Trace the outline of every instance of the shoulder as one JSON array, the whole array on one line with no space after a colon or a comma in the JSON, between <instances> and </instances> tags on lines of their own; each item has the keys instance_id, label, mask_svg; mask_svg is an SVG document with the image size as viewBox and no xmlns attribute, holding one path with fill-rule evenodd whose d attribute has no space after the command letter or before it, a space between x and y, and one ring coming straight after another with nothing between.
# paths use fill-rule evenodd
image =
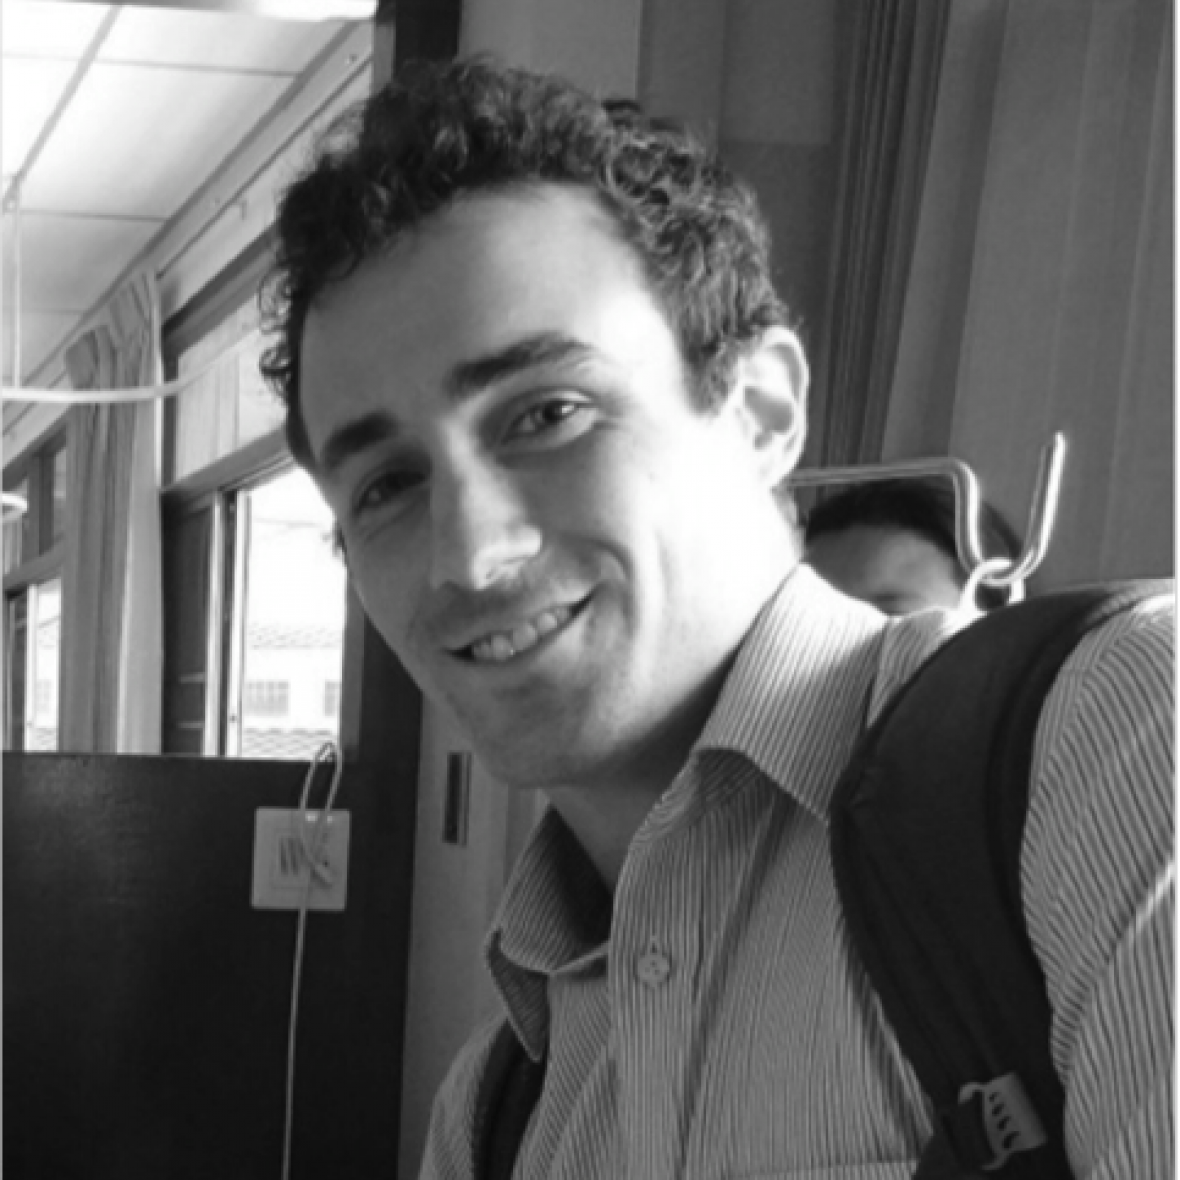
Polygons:
<instances>
[{"instance_id":1,"label":"shoulder","mask_svg":"<svg viewBox=\"0 0 1180 1180\"><path fill-rule=\"evenodd\" d=\"M1160 688L1170 693L1175 647L1175 600L1172 594L1160 593L1147 598L1096 628L1081 641L1064 666L1048 702L1046 718L1050 726L1066 723L1072 714L1087 701L1142 688L1152 690L1153 712L1170 701L1154 695Z\"/></svg>"},{"instance_id":2,"label":"shoulder","mask_svg":"<svg viewBox=\"0 0 1180 1180\"><path fill-rule=\"evenodd\" d=\"M1175 606L1173 597L1161 595L1149 599L1107 621L1083 638L1062 668L1044 704L1037 732L1026 842L1033 849L1052 841L1063 825L1077 833L1087 813L1095 819L1111 808L1134 828L1141 819L1148 829L1137 834L1154 849L1167 830L1171 812L1174 733Z\"/></svg>"},{"instance_id":3,"label":"shoulder","mask_svg":"<svg viewBox=\"0 0 1180 1180\"><path fill-rule=\"evenodd\" d=\"M872 691L867 719L871 722L901 687L909 681L928 659L952 637L978 618L978 613L967 609L953 611L936 609L890 619L883 635L877 672Z\"/></svg>"},{"instance_id":4,"label":"shoulder","mask_svg":"<svg viewBox=\"0 0 1180 1180\"><path fill-rule=\"evenodd\" d=\"M1108 621L1085 637L1067 660L1045 702L1038 726L1031 791L1021 861L1021 880L1027 929L1043 970L1053 1013L1050 1042L1054 1063L1066 1086L1066 1144L1077 1174L1148 1174L1169 1133L1173 948L1174 598L1161 594Z\"/></svg>"}]
</instances>

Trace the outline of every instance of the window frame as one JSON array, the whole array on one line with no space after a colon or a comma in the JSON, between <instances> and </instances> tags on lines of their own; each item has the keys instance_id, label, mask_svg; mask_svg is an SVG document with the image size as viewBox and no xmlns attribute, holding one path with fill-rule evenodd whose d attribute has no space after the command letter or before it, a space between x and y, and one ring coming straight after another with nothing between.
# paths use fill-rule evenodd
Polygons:
<instances>
[{"instance_id":1,"label":"window frame","mask_svg":"<svg viewBox=\"0 0 1180 1180\"><path fill-rule=\"evenodd\" d=\"M68 471L68 419L62 419L31 449L3 470L3 489L11 492L28 479L28 513L31 556L22 550L20 563L3 575L3 591L6 599L33 585L60 576L64 567L65 533L55 542L52 535L53 462L58 453L66 450ZM67 485L67 516L69 502Z\"/></svg>"},{"instance_id":2,"label":"window frame","mask_svg":"<svg viewBox=\"0 0 1180 1180\"><path fill-rule=\"evenodd\" d=\"M3 747L4 751L25 750L24 732L28 725L29 710L35 707L36 682L29 675L34 663L29 654L29 645L34 642L37 593L40 587L55 580L62 584L64 597L65 532L55 541L52 535L53 499L53 469L56 455L66 452L68 481L68 415L53 425L35 445L4 469L2 478L4 491L13 491L27 480L29 554L22 548L21 559L12 570L4 573L2 585L4 612L3 621L4 643L3 679L5 703L3 722ZM9 621L16 604L23 596L26 601L26 643L23 653L13 650ZM24 688L18 703L13 688L16 659L23 661ZM59 687L64 681L64 644L59 641L57 674ZM57 722L60 743L61 697L59 688ZM17 702L25 714L18 722L15 712ZM21 743L16 747L13 742L18 727L21 732ZM66 520L69 512L69 490L67 481Z\"/></svg>"},{"instance_id":3,"label":"window frame","mask_svg":"<svg viewBox=\"0 0 1180 1180\"><path fill-rule=\"evenodd\" d=\"M161 513L164 523L164 546L170 543L167 522L188 511L210 507L213 513L210 565L209 612L206 631L205 702L202 756L240 758L241 729L245 719L242 636L238 625L244 618L246 582L244 568L248 539L244 537L237 498L296 468L281 430L270 433L176 483L161 493ZM346 612L342 643L341 685L348 675L344 665L349 658L349 615L357 608L350 578L346 572ZM346 721L346 697L341 686L337 717L338 742L342 742Z\"/></svg>"}]
</instances>

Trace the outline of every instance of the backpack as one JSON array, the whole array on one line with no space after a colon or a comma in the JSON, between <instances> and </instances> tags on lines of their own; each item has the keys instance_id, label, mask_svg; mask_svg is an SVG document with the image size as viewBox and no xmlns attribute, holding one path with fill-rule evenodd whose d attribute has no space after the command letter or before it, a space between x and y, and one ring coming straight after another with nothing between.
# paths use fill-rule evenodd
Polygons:
<instances>
[{"instance_id":1,"label":"backpack","mask_svg":"<svg viewBox=\"0 0 1180 1180\"><path fill-rule=\"evenodd\" d=\"M858 743L832 798L830 833L834 877L853 948L865 967L891 1026L934 1108L935 1130L918 1163L914 1180L961 1180L984 1175L1002 1180L1069 1180L1063 1137L1064 1094L1049 1053L1050 1008L1043 975L1024 924L1020 882L1020 857L1035 740L1042 704L1063 664L1086 632L1152 596L1172 593L1172 583L1147 581L1073 589L1038 597L985 615L938 648L894 696ZM508 1180L544 1079L544 1061L532 1062L506 1022L496 1035L476 1096L474 1160L476 1180Z\"/></svg>"}]
</instances>

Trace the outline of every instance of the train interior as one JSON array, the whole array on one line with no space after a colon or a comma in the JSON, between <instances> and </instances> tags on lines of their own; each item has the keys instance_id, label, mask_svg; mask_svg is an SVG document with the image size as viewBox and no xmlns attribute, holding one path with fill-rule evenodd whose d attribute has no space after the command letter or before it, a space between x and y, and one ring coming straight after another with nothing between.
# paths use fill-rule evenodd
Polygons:
<instances>
[{"instance_id":1,"label":"train interior","mask_svg":"<svg viewBox=\"0 0 1180 1180\"><path fill-rule=\"evenodd\" d=\"M803 501L838 470L901 470L919 460L962 462L1024 539L1036 532L1048 445L1063 438L1060 490L1034 587L1174 575L1173 10L1169 0L981 0L945 6L863 0L80 0L4 0L0 13L4 558L4 1167L13 1178L416 1176L434 1093L458 1047L498 1006L480 959L484 930L543 801L496 784L374 631L334 546L331 514L283 439L283 407L258 372L268 338L257 294L271 263L275 201L334 119L415 59L488 52L694 124L757 191L771 224L776 276L813 366ZM326 805L338 811L339 889L307 909L297 835L268 819Z\"/></svg>"}]
</instances>

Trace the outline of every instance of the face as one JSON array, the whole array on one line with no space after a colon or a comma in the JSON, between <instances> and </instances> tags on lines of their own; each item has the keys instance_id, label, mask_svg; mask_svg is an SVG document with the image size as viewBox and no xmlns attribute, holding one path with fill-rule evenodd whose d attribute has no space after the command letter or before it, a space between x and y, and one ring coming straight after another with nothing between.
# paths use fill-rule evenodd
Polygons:
<instances>
[{"instance_id":1,"label":"face","mask_svg":"<svg viewBox=\"0 0 1180 1180\"><path fill-rule=\"evenodd\" d=\"M963 594L956 564L937 546L922 536L893 527L857 525L835 532L821 535L808 544L806 559L827 581L848 595L871 603L887 614L901 615L935 607L956 608Z\"/></svg>"},{"instance_id":2,"label":"face","mask_svg":"<svg viewBox=\"0 0 1180 1180\"><path fill-rule=\"evenodd\" d=\"M782 473L764 458L749 400L738 395L710 415L696 409L674 335L633 257L589 195L555 186L528 193L468 198L432 219L409 239L329 291L308 317L301 354L303 410L318 480L339 522L352 573L371 619L426 693L450 712L493 774L515 785L566 787L672 773L701 725L734 650L792 561L792 546L770 490Z\"/></svg>"}]
</instances>

